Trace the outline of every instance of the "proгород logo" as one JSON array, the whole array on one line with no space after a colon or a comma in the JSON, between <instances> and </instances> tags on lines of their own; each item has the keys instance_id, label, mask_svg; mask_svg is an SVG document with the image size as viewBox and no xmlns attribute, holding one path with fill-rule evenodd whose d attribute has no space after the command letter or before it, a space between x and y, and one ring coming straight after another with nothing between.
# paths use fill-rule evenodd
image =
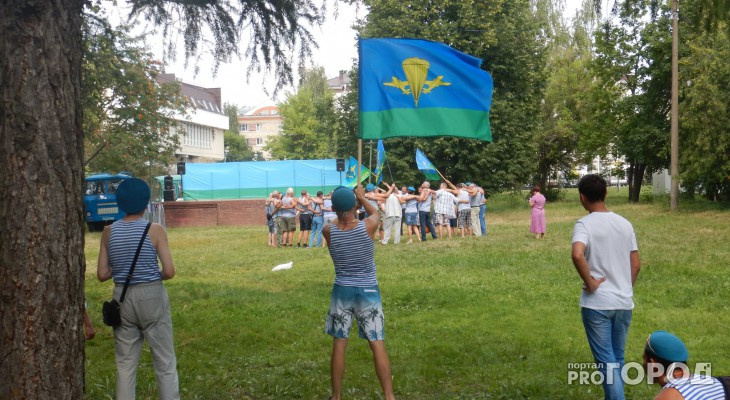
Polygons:
<instances>
[{"instance_id":1,"label":"pro\u0433\u043e\u0440\u043e\u0434 logo","mask_svg":"<svg viewBox=\"0 0 730 400\"><path fill-rule=\"evenodd\" d=\"M683 378L692 376L688 366L683 363L674 363L665 368L662 364L652 363L645 368L640 362L629 362L622 366L618 363L608 363L605 366L601 363L587 362L567 363L567 384L572 385L601 385L604 381L604 369L608 385L612 384L619 376L624 385L638 385L645 381L649 385L657 383L660 377L667 377L669 382L675 381L674 370L681 370ZM711 377L711 363L695 363L694 374ZM712 383L712 379L708 379L708 384Z\"/></svg>"}]
</instances>

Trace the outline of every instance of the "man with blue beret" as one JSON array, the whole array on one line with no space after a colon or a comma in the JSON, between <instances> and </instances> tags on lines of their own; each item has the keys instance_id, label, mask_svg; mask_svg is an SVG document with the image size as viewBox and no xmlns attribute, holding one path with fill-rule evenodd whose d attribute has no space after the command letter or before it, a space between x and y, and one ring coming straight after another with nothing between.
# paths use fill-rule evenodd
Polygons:
<instances>
[{"instance_id":1,"label":"man with blue beret","mask_svg":"<svg viewBox=\"0 0 730 400\"><path fill-rule=\"evenodd\" d=\"M684 343L676 336L664 330L654 331L647 339L643 356L644 367L649 377L658 376L657 383L663 388L654 400L726 400L726 393L722 383L719 379L704 375L690 374L687 366L688 356L688 351Z\"/></svg>"}]
</instances>

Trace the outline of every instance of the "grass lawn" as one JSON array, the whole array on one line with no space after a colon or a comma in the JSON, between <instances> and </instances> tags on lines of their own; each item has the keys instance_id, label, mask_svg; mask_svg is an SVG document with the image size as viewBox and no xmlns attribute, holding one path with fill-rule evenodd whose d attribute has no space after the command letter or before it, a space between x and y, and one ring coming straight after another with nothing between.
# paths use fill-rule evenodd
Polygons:
<instances>
[{"instance_id":1,"label":"grass lawn","mask_svg":"<svg viewBox=\"0 0 730 400\"><path fill-rule=\"evenodd\" d=\"M386 320L386 339L397 397L403 399L602 399L601 386L567 385L567 363L592 361L577 306L582 284L570 261L570 241L573 223L585 214L574 190L568 192L565 200L547 204L548 237L535 241L529 234L529 209L523 196L499 195L487 204L488 237L433 241L376 247L376 261ZM171 300L181 393L183 399L327 399L329 395L329 358L332 339L322 332L334 273L327 249L271 249L266 246L266 227L175 228L168 231L178 276L165 284ZM611 189L608 207L631 221L636 231L643 266L635 289L635 308L626 351L626 361L639 361L649 332L662 328L678 334L689 347L691 362L711 362L713 375L730 375L730 278L727 265L730 258L730 209L699 201L682 203L683 211L670 214L666 200L640 205L626 204L627 193ZM97 337L86 344L86 390L88 399L113 398L115 383L113 331L101 323L101 303L111 297L112 283L99 283L95 276L100 233L86 235L86 290L89 310L97 328ZM380 392L369 349L353 329L347 359L344 396L348 399L380 399ZM156 384L147 346L138 371L138 399L157 399ZM659 388L642 384L625 389L629 399L651 399ZM294 269L271 273L272 266L294 260Z\"/></svg>"}]
</instances>

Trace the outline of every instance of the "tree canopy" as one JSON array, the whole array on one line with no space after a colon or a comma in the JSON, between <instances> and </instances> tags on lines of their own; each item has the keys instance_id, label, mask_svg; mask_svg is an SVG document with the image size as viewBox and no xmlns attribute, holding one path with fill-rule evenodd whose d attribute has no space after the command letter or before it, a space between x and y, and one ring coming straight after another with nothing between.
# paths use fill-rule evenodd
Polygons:
<instances>
[{"instance_id":1,"label":"tree canopy","mask_svg":"<svg viewBox=\"0 0 730 400\"><path fill-rule=\"evenodd\" d=\"M177 83L158 83L155 79L161 64L142 46L139 38L131 37L128 26L112 27L97 7L87 8L83 26L84 48L82 68L82 99L84 111L84 141L86 170L92 172L109 172L130 171L136 176L155 174L170 163L180 143L179 136L171 133L171 129L176 123L173 117L177 115L185 115L188 106Z\"/></svg>"}]
</instances>

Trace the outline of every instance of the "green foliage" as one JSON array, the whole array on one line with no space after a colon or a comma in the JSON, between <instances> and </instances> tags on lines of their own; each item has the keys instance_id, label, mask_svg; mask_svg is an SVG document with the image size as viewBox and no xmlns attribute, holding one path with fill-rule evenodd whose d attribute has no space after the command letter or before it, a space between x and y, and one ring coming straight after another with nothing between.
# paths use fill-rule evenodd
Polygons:
<instances>
[{"instance_id":1,"label":"green foliage","mask_svg":"<svg viewBox=\"0 0 730 400\"><path fill-rule=\"evenodd\" d=\"M652 3L648 0L627 0L616 4L614 18L606 20L594 34L596 53L592 66L598 84L594 88L606 101L603 107L596 109L596 116L606 124L601 128L604 132L593 132L604 140L595 141L614 155L623 156L628 164L629 200L639 202L639 195L645 172L649 172L665 167L668 161L669 99L670 73L668 60L671 53L671 41L667 28L671 22L665 13L658 19L647 21Z\"/></svg>"},{"instance_id":2,"label":"green foliage","mask_svg":"<svg viewBox=\"0 0 730 400\"><path fill-rule=\"evenodd\" d=\"M224 131L224 143L226 154L225 160L229 162L242 161L249 161L254 159L254 153L244 137L239 134L238 125L238 105L226 103L224 106L224 113L229 117L229 128Z\"/></svg>"},{"instance_id":3,"label":"green foliage","mask_svg":"<svg viewBox=\"0 0 730 400\"><path fill-rule=\"evenodd\" d=\"M688 42L688 55L681 60L682 81L687 82L682 91L680 122L681 126L680 137L682 184L691 192L699 192L714 200L730 200L730 67L727 62L730 57L730 44L725 30L720 30L716 33L702 33Z\"/></svg>"},{"instance_id":4,"label":"green foliage","mask_svg":"<svg viewBox=\"0 0 730 400\"><path fill-rule=\"evenodd\" d=\"M130 36L128 26L113 28L97 8L89 8L85 17L83 29L84 51L82 70L82 97L84 120L86 167L88 171L112 172L129 171L138 176L157 175L172 161L175 152L179 146L179 136L170 133L175 124L172 116L186 113L187 106L177 83L158 84L155 79L159 65L141 43L140 39Z\"/></svg>"},{"instance_id":5,"label":"green foliage","mask_svg":"<svg viewBox=\"0 0 730 400\"><path fill-rule=\"evenodd\" d=\"M547 80L539 117L539 128L534 137L537 149L537 168L535 180L541 187L546 188L549 177L558 171L567 176L579 162L584 160L586 154L592 154L591 149L597 147L588 140L598 128L591 117L594 112L596 104L591 97L599 94L593 88L593 76L590 66L593 54L591 50L590 27L591 20L584 10L575 20L570 30L557 11L549 7L546 11L548 46L546 69Z\"/></svg>"},{"instance_id":6,"label":"green foliage","mask_svg":"<svg viewBox=\"0 0 730 400\"><path fill-rule=\"evenodd\" d=\"M537 127L536 118L544 83L544 46L542 42L540 22L531 2L526 0L484 2L473 0L462 1L446 0L432 1L364 0L369 12L367 19L360 28L363 37L411 37L428 39L445 43L459 50L485 60L483 67L491 73L494 81L494 94L490 119L493 137L492 143L456 138L420 139L393 139L385 142L395 181L412 181L423 178L415 169L413 162L400 160L413 160L415 148L420 147L443 173L453 181L473 181L491 189L516 186L528 181L534 169L534 143L530 140Z\"/></svg>"},{"instance_id":7,"label":"green foliage","mask_svg":"<svg viewBox=\"0 0 730 400\"><path fill-rule=\"evenodd\" d=\"M281 133L270 140L267 146L273 158L278 159L313 159L330 158L335 151L334 132L336 118L333 93L328 89L324 68L317 67L303 72L302 81L295 94L290 94L287 98L279 107L283 120Z\"/></svg>"},{"instance_id":8,"label":"green foliage","mask_svg":"<svg viewBox=\"0 0 730 400\"><path fill-rule=\"evenodd\" d=\"M183 34L185 59L190 60L199 55L202 49L209 52L214 59L213 71L217 70L220 62L228 62L234 55L246 57L247 74L261 71L272 72L277 81L277 89L293 82L293 68L291 64L294 58L298 59L300 69L312 54L311 49L317 46L308 26L321 24L324 20L325 7L312 0L230 0L212 1L206 0L184 1L160 0L128 0L132 5L131 16L141 15L147 20L162 28L168 57L174 59L176 54L175 39L179 30ZM238 46L242 42L247 44L242 52ZM243 42L240 38L249 38Z\"/></svg>"}]
</instances>

